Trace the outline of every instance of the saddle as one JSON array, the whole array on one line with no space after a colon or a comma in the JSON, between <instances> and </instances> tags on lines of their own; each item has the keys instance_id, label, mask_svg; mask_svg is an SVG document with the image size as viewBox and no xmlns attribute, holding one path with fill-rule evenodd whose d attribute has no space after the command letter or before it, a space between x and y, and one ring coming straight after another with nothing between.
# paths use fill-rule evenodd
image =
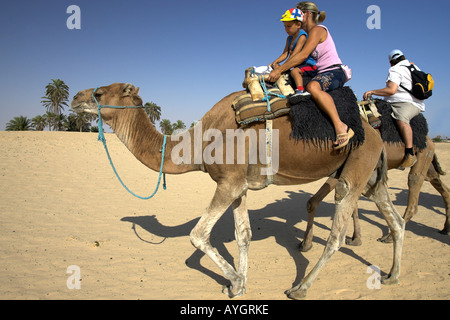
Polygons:
<instances>
[{"instance_id":1,"label":"saddle","mask_svg":"<svg viewBox=\"0 0 450 320\"><path fill-rule=\"evenodd\" d=\"M247 89L247 93L236 98L232 103L235 113L237 123L243 126L256 121L265 121L273 119L289 113L290 108L285 98L295 92L288 82L288 75L284 75L275 83L266 82L269 75L256 75L253 68L247 68L245 71L245 78L242 86Z\"/></svg>"},{"instance_id":2,"label":"saddle","mask_svg":"<svg viewBox=\"0 0 450 320\"><path fill-rule=\"evenodd\" d=\"M403 140L398 129L395 119L391 116L392 110L391 104L383 100L379 99L374 99L374 103L376 110L379 115L378 117L381 123L379 127L379 130L383 141L390 143L403 143ZM426 118L425 118L422 113L411 119L410 123L413 133L413 144L417 150L421 150L426 149L427 145L427 138L429 130Z\"/></svg>"},{"instance_id":3,"label":"saddle","mask_svg":"<svg viewBox=\"0 0 450 320\"><path fill-rule=\"evenodd\" d=\"M232 103L235 113L236 121L239 125L244 126L254 122L270 120L288 114L290 111L290 106L285 98L279 96L283 96L280 90L276 88L268 89L271 94L269 101L270 105L270 109L269 111L267 101L262 101L262 100L254 102L251 93L248 93L237 97Z\"/></svg>"},{"instance_id":4,"label":"saddle","mask_svg":"<svg viewBox=\"0 0 450 320\"><path fill-rule=\"evenodd\" d=\"M265 95L257 76L253 76L248 68L243 85L248 89L247 93L236 98L232 103L236 117L236 122L242 126L246 126L256 121L266 121L282 116L289 115L292 127L291 138L308 141L318 145L323 145L323 142L336 140L335 130L330 120L311 99L291 105L283 92L293 92L289 78L283 77L275 84L267 84L269 92L275 94L269 97L270 109L269 111L267 101L263 101ZM375 99L373 103L365 102L358 102L353 90L349 87L344 87L328 92L334 101L341 120L345 123L355 132L355 136L349 141L350 149L364 143L364 130L362 126L362 121L366 121L379 130L383 141L390 143L404 143L397 127L395 119L391 117L392 109L391 105L383 100ZM413 138L414 146L419 150L425 150L428 132L428 125L424 115L420 114L410 121L413 132Z\"/></svg>"}]
</instances>

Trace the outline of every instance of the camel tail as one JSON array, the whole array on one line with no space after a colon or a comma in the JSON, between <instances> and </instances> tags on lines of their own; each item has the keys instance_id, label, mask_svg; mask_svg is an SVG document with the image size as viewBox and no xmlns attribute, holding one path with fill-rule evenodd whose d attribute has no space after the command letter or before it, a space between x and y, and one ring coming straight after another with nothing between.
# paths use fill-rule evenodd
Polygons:
<instances>
[{"instance_id":1,"label":"camel tail","mask_svg":"<svg viewBox=\"0 0 450 320\"><path fill-rule=\"evenodd\" d=\"M383 148L380 159L381 164L378 166L377 171L378 180L376 186L377 190L380 185L380 184L387 185L388 179L388 166L387 153L385 148L383 146Z\"/></svg>"},{"instance_id":2,"label":"camel tail","mask_svg":"<svg viewBox=\"0 0 450 320\"><path fill-rule=\"evenodd\" d=\"M444 172L438 160L436 153L435 153L433 158L432 163L436 171L440 175L446 175L446 174L445 170Z\"/></svg>"},{"instance_id":3,"label":"camel tail","mask_svg":"<svg viewBox=\"0 0 450 320\"><path fill-rule=\"evenodd\" d=\"M385 148L383 146L383 148L376 170L377 174L376 175L376 181L374 185L373 185L371 189L373 193L377 193L379 188L382 186L387 186L388 178L388 168L387 153Z\"/></svg>"},{"instance_id":4,"label":"camel tail","mask_svg":"<svg viewBox=\"0 0 450 320\"><path fill-rule=\"evenodd\" d=\"M364 195L369 198L373 195L377 193L378 193L380 187L384 186L387 187L388 175L387 154L385 149L384 146L379 160L377 165L371 178L372 182L370 180L369 183L370 187L364 192ZM375 181L372 180L374 177L376 171L376 177Z\"/></svg>"}]
</instances>

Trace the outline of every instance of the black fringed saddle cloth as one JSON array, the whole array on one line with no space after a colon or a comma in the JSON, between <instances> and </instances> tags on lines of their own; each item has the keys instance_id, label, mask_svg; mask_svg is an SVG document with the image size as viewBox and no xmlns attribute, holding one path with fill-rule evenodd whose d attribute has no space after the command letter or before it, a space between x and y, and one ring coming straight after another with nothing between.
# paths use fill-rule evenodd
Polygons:
<instances>
[{"instance_id":1,"label":"black fringed saddle cloth","mask_svg":"<svg viewBox=\"0 0 450 320\"><path fill-rule=\"evenodd\" d=\"M291 106L290 114L292 125L292 131L291 136L297 140L303 140L317 144L336 140L336 134L330 119L319 108L312 99ZM355 132L355 136L351 139L349 144L351 148L356 147L364 142L365 137L356 96L350 87L344 87L329 92L335 103L340 119L350 127ZM383 100L376 99L375 103L381 116L381 123L380 131L383 141L390 143L403 143L403 141L396 124L396 120L391 117L392 109L391 105ZM428 130L428 126L425 117L421 114L409 121L413 131L413 143L418 150L426 149Z\"/></svg>"},{"instance_id":2,"label":"black fringed saddle cloth","mask_svg":"<svg viewBox=\"0 0 450 320\"><path fill-rule=\"evenodd\" d=\"M336 134L330 118L322 112L312 99L291 106L290 115L292 123L292 131L291 136L297 140L303 140L317 144L324 142L336 140ZM355 136L351 139L349 144L352 148L364 143L365 137L356 96L352 90L348 87L343 87L329 92L334 101L341 120L345 123L355 132Z\"/></svg>"},{"instance_id":3,"label":"black fringed saddle cloth","mask_svg":"<svg viewBox=\"0 0 450 320\"><path fill-rule=\"evenodd\" d=\"M391 117L392 109L390 104L383 100L375 99L375 104L377 107L378 111L381 115L381 125L380 130L383 141L390 143L403 143L403 140L399 132L395 119ZM410 124L413 131L413 145L419 150L424 150L427 146L428 124L423 114L420 114L412 119L411 118Z\"/></svg>"}]
</instances>

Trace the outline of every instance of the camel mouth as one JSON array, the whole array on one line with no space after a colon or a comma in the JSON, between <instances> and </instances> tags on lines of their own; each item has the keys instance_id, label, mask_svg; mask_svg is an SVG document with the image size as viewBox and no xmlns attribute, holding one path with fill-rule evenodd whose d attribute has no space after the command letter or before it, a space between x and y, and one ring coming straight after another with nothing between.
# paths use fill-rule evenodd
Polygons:
<instances>
[{"instance_id":1,"label":"camel mouth","mask_svg":"<svg viewBox=\"0 0 450 320\"><path fill-rule=\"evenodd\" d=\"M85 102L80 103L76 103L74 100L71 104L71 108L74 112L79 113L96 113L96 110L91 107L90 105Z\"/></svg>"}]
</instances>

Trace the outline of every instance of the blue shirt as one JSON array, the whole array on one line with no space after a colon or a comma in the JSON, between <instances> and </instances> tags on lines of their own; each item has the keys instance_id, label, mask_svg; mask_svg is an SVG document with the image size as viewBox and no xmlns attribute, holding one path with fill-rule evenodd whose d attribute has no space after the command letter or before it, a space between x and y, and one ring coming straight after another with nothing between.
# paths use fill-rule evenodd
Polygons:
<instances>
[{"instance_id":1,"label":"blue shirt","mask_svg":"<svg viewBox=\"0 0 450 320\"><path fill-rule=\"evenodd\" d=\"M290 54L293 52L296 47L298 40L303 34L307 39L308 35L304 30L300 30L300 32L296 40L295 41L293 46L291 50L291 44L293 39L293 35L288 38L288 46L290 50ZM304 64L309 64L307 65L315 66L317 61L310 56L305 60Z\"/></svg>"}]
</instances>

